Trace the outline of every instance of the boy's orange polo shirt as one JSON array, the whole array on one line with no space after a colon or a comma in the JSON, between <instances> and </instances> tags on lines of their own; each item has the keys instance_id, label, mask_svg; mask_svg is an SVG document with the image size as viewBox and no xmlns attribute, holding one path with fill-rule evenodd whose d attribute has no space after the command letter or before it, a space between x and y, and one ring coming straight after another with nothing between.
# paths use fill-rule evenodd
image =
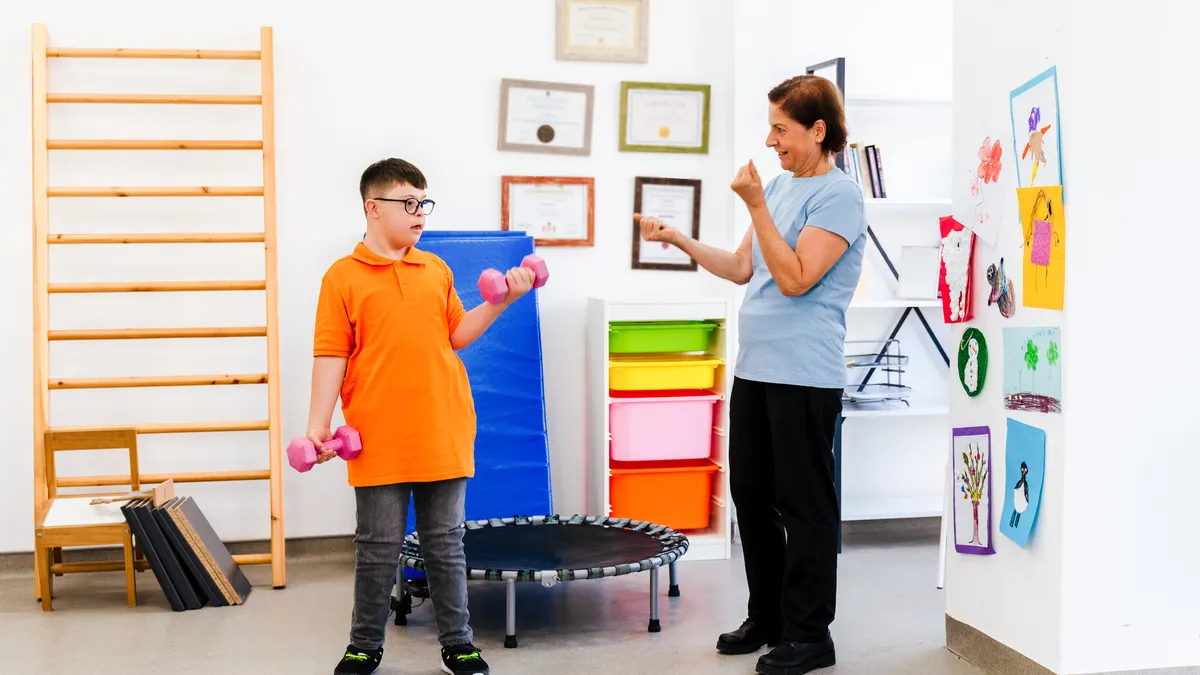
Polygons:
<instances>
[{"instance_id":1,"label":"boy's orange polo shirt","mask_svg":"<svg viewBox=\"0 0 1200 675\"><path fill-rule=\"evenodd\" d=\"M324 275L319 296L314 339L314 356L348 356L347 372L340 392L345 422L360 432L363 452L348 463L349 483L355 487L407 482L422 482L474 476L473 447L477 424L465 366L451 347L450 337L465 313L448 266L438 256L412 247L400 261L379 256L360 242L351 254L336 261Z\"/></svg>"}]
</instances>

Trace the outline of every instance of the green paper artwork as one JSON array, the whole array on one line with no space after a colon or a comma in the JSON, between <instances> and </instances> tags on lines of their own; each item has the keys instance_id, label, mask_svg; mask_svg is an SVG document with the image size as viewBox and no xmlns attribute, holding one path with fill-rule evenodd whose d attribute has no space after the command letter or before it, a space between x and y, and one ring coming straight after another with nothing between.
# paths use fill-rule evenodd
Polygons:
<instances>
[{"instance_id":1,"label":"green paper artwork","mask_svg":"<svg viewBox=\"0 0 1200 675\"><path fill-rule=\"evenodd\" d=\"M968 396L977 396L983 389L987 372L988 360L988 353L986 341L981 331L975 328L968 328L964 332L960 341L958 352L958 371L961 383Z\"/></svg>"}]
</instances>

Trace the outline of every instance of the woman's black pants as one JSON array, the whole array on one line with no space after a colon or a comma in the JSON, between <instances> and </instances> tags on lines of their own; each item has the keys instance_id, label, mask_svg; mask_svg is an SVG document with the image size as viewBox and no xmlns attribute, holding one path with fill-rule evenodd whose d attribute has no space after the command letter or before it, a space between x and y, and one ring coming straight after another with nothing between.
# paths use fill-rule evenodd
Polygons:
<instances>
[{"instance_id":1,"label":"woman's black pants","mask_svg":"<svg viewBox=\"0 0 1200 675\"><path fill-rule=\"evenodd\" d=\"M748 616L759 628L769 634L800 642L824 641L835 615L838 541L840 511L835 490L833 446L835 431L841 409L841 390L757 382L735 378L730 401L729 463L731 491L740 533L749 590Z\"/></svg>"}]
</instances>

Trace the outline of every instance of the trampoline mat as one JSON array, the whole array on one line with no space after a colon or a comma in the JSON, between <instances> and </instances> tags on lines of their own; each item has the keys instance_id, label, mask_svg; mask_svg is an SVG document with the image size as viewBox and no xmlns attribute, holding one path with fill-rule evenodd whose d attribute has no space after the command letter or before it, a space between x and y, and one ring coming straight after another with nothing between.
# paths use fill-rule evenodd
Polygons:
<instances>
[{"instance_id":1,"label":"trampoline mat","mask_svg":"<svg viewBox=\"0 0 1200 675\"><path fill-rule=\"evenodd\" d=\"M659 555L665 550L663 544L653 536L620 528L583 525L540 525L496 528L490 527L467 531L464 536L464 546L467 566L477 569L517 570L551 570L582 569L613 566L635 562Z\"/></svg>"}]
</instances>

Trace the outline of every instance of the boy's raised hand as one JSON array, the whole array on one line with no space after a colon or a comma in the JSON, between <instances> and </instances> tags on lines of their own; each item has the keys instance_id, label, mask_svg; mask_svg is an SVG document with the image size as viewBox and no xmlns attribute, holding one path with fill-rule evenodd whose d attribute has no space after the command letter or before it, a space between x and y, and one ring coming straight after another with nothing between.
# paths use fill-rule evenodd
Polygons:
<instances>
[{"instance_id":1,"label":"boy's raised hand","mask_svg":"<svg viewBox=\"0 0 1200 675\"><path fill-rule=\"evenodd\" d=\"M507 305L512 303L530 291L536 278L535 271L526 267L513 267L508 270L505 276L508 288L508 292L503 303Z\"/></svg>"}]
</instances>

